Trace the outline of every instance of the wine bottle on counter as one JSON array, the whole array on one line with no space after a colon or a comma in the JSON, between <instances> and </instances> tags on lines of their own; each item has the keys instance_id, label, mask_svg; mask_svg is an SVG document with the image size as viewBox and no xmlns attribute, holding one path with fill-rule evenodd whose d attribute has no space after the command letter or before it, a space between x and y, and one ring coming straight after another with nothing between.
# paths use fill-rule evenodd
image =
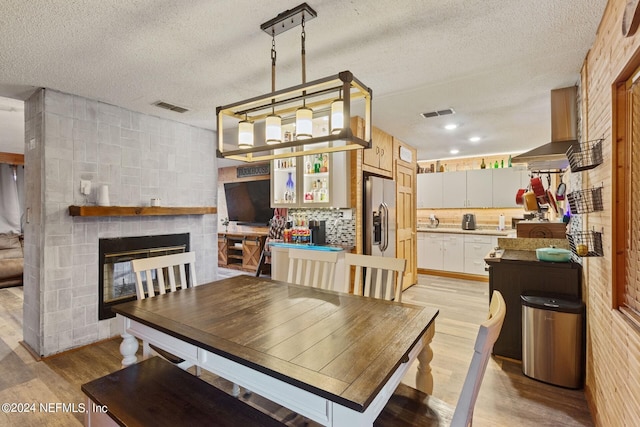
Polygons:
<instances>
[{"instance_id":1,"label":"wine bottle on counter","mask_svg":"<svg viewBox=\"0 0 640 427\"><path fill-rule=\"evenodd\" d=\"M486 167L486 165L483 157L480 167L481 169L485 169Z\"/></svg>"}]
</instances>

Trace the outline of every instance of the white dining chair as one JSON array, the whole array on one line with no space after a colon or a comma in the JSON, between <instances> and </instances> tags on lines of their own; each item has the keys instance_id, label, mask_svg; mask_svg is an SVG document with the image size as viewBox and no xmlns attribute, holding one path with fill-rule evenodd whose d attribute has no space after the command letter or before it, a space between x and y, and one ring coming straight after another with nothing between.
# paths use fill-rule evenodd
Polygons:
<instances>
[{"instance_id":1,"label":"white dining chair","mask_svg":"<svg viewBox=\"0 0 640 427\"><path fill-rule=\"evenodd\" d=\"M488 319L480 325L474 347L474 353L455 409L439 399L401 383L390 399L380 415L374 423L374 427L394 427L418 425L425 427L445 426L458 427L468 427L472 425L473 414L475 405L493 346L499 336L506 314L506 305L500 291L493 291L489 311Z\"/></svg>"},{"instance_id":2,"label":"white dining chair","mask_svg":"<svg viewBox=\"0 0 640 427\"><path fill-rule=\"evenodd\" d=\"M288 252L289 262L287 281L290 283L324 289L332 290L335 279L335 272L338 255L338 251L330 251L290 248Z\"/></svg>"},{"instance_id":3,"label":"white dining chair","mask_svg":"<svg viewBox=\"0 0 640 427\"><path fill-rule=\"evenodd\" d=\"M403 279L406 263L406 259L388 257L345 253L345 283L350 283L352 266L355 271L354 280L354 294L401 302Z\"/></svg>"},{"instance_id":4,"label":"white dining chair","mask_svg":"<svg viewBox=\"0 0 640 427\"><path fill-rule=\"evenodd\" d=\"M131 260L132 268L136 276L136 293L139 300L155 296L157 293L161 295L169 291L174 292L178 289L178 284L182 288L193 287L197 285L195 270L195 252L185 252L181 253L154 257ZM169 289L166 288L165 277L165 270L167 274ZM186 271L187 265L189 269L189 282L187 282ZM178 273L180 281L176 282L176 269ZM146 275L142 279L142 273Z\"/></svg>"},{"instance_id":5,"label":"white dining chair","mask_svg":"<svg viewBox=\"0 0 640 427\"><path fill-rule=\"evenodd\" d=\"M135 259L131 261L132 269L135 274L137 299L141 300L185 288L197 286L195 270L195 251L147 258ZM143 341L143 355L145 359L151 356L154 352L183 369L190 368L192 364L167 351ZM200 375L200 368L196 366L196 375ZM189 273L187 280L186 269L188 265ZM168 281L168 290L165 281L165 274ZM180 280L176 282L176 271Z\"/></svg>"}]
</instances>

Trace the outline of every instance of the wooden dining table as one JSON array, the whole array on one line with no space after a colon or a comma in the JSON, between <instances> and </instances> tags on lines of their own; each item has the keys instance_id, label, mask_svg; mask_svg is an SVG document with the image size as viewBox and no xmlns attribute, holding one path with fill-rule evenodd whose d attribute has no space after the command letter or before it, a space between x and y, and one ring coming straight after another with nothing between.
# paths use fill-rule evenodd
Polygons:
<instances>
[{"instance_id":1,"label":"wooden dining table","mask_svg":"<svg viewBox=\"0 0 640 427\"><path fill-rule=\"evenodd\" d=\"M137 338L147 341L207 370L323 425L340 427L371 426L412 363L418 359L416 386L429 394L433 390L429 365L432 355L429 346L434 331L437 309L300 286L264 278L242 275L147 299L117 305L112 308L124 321L123 341L120 348L125 366L136 362Z\"/></svg>"}]
</instances>

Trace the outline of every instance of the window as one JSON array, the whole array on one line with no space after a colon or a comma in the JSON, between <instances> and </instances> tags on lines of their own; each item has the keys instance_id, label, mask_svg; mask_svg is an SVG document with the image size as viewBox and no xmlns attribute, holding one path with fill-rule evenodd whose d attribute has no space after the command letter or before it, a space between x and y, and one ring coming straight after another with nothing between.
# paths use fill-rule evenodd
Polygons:
<instances>
[{"instance_id":1,"label":"window","mask_svg":"<svg viewBox=\"0 0 640 427\"><path fill-rule=\"evenodd\" d=\"M614 111L614 140L616 144L614 151L614 170L613 177L615 202L613 209L613 218L614 260L613 264L614 282L614 307L618 309L633 322L640 327L640 261L640 67L625 81L618 83L615 90Z\"/></svg>"}]
</instances>

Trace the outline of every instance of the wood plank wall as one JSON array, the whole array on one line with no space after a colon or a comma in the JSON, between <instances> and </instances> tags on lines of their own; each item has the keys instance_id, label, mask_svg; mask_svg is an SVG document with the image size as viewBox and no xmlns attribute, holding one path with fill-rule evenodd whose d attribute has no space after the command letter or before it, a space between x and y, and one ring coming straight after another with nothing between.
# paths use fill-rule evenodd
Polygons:
<instances>
[{"instance_id":1,"label":"wood plank wall","mask_svg":"<svg viewBox=\"0 0 640 427\"><path fill-rule=\"evenodd\" d=\"M627 0L609 0L594 42L585 59L581 73L581 94L583 110L582 131L583 141L604 137L603 164L593 170L582 172L584 189L603 184L604 211L584 215L584 229L603 231L604 257L586 258L584 265L584 296L587 307L587 344L586 393L596 424L602 426L626 426L637 425L640 418L640 331L626 321L622 315L613 308L612 245L612 206L613 202L612 183L613 170L612 157L613 84L625 78L625 67L640 50L640 33L625 39L621 32L621 20Z\"/></svg>"}]
</instances>

